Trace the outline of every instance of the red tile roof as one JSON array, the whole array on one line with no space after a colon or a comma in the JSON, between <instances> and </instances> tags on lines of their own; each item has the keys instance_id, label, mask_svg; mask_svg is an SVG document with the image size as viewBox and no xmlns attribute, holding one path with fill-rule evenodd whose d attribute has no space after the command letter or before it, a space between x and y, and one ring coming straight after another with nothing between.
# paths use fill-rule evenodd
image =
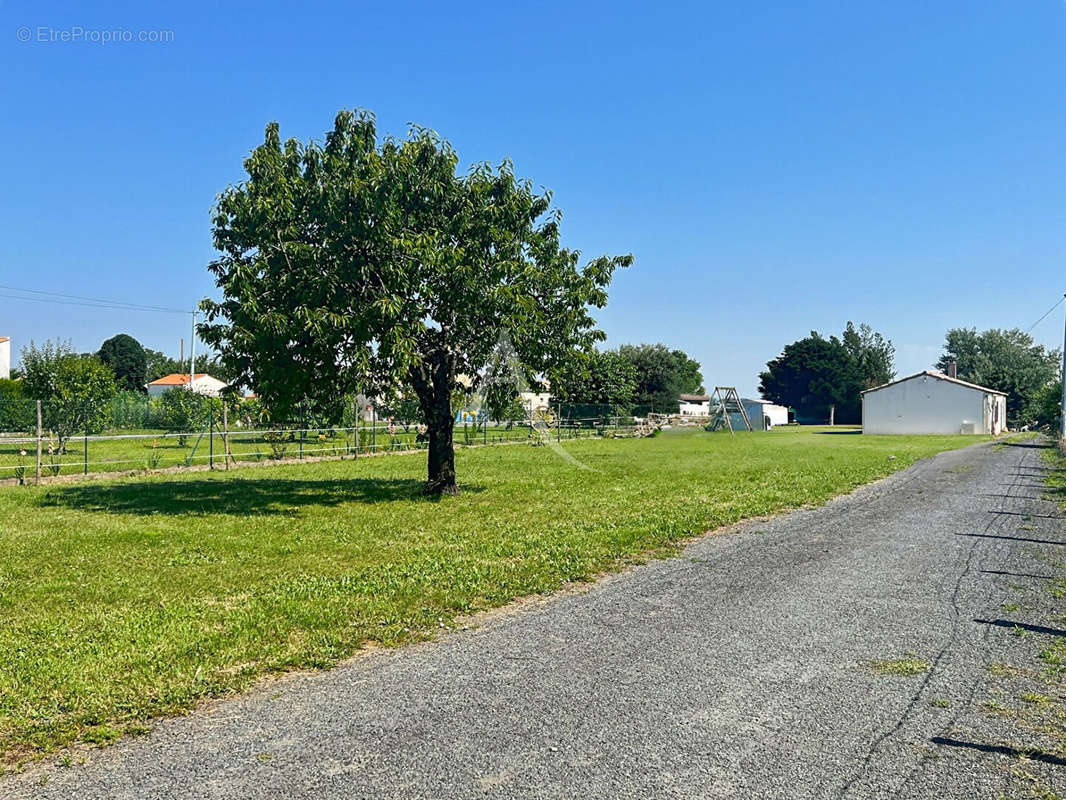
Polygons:
<instances>
[{"instance_id":1,"label":"red tile roof","mask_svg":"<svg viewBox=\"0 0 1066 800\"><path fill-rule=\"evenodd\" d=\"M189 383L189 373L180 374L176 372L153 381L148 384L150 386L170 386L185 385ZM199 373L195 375L195 379L198 380L209 376L205 373Z\"/></svg>"}]
</instances>

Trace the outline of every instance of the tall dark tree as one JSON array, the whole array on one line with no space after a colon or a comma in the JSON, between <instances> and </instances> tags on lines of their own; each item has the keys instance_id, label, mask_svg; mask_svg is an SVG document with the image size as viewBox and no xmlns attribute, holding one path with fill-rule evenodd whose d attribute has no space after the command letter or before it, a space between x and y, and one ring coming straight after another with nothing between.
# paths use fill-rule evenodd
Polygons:
<instances>
[{"instance_id":1,"label":"tall dark tree","mask_svg":"<svg viewBox=\"0 0 1066 800\"><path fill-rule=\"evenodd\" d=\"M1038 346L1030 335L1018 329L990 329L979 333L975 328L958 328L947 331L943 354L935 367L945 373L953 362L957 362L957 376L961 379L1006 392L1008 420L1013 424L1035 421L1033 409L1050 384L1059 378L1061 351Z\"/></svg>"},{"instance_id":2,"label":"tall dark tree","mask_svg":"<svg viewBox=\"0 0 1066 800\"><path fill-rule=\"evenodd\" d=\"M828 420L830 407L835 407L834 420L844 423L861 422L861 394L863 390L891 381L894 376L894 346L892 342L866 324L856 326L849 321L840 339L834 336L826 338L814 330L809 336L785 347L781 355L767 364L767 371L761 373L760 391L765 399L795 408L799 417L814 420Z\"/></svg>"},{"instance_id":3,"label":"tall dark tree","mask_svg":"<svg viewBox=\"0 0 1066 800\"><path fill-rule=\"evenodd\" d=\"M147 358L144 349L138 341L128 334L119 334L104 341L97 355L101 362L110 367L114 375L117 388L121 390L144 391L146 382Z\"/></svg>"},{"instance_id":4,"label":"tall dark tree","mask_svg":"<svg viewBox=\"0 0 1066 800\"><path fill-rule=\"evenodd\" d=\"M780 356L768 362L766 371L761 373L759 390L765 398L779 404L796 408L797 416L815 420L828 420L830 406L835 406L835 419L845 423L856 422L861 419L860 390L861 378L854 360L840 340L835 337L825 338L813 330L811 335L786 346Z\"/></svg>"},{"instance_id":5,"label":"tall dark tree","mask_svg":"<svg viewBox=\"0 0 1066 800\"><path fill-rule=\"evenodd\" d=\"M613 270L631 264L631 256L598 257L579 268L579 253L560 246L560 212L551 210L551 195L534 192L531 182L516 179L511 164L478 164L457 175L458 156L447 142L428 130L414 128L406 139L379 139L370 113L342 111L323 144L281 140L277 123L267 126L265 140L246 161L247 180L222 192L213 216L214 243L221 256L209 265L223 298L201 304L208 318L199 333L219 353L239 384L249 386L274 410L285 415L305 402L338 418L345 393L386 394L399 384L411 385L418 398L429 439L427 493L456 493L451 397L459 374L480 375L502 333L508 336L525 368L543 374L575 348L587 348L601 339L589 309L604 306Z\"/></svg>"}]
</instances>

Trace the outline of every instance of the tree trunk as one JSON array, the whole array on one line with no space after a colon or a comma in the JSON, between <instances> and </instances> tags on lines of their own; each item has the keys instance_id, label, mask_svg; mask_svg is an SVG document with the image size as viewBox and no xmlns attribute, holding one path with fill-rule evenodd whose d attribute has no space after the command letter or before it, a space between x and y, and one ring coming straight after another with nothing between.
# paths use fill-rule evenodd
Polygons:
<instances>
[{"instance_id":1,"label":"tree trunk","mask_svg":"<svg viewBox=\"0 0 1066 800\"><path fill-rule=\"evenodd\" d=\"M429 442L427 480L424 493L432 495L455 495L460 493L456 478L453 437L453 424L451 404L451 391L454 380L449 359L446 354L434 353L421 369L412 370L411 377L425 420Z\"/></svg>"},{"instance_id":2,"label":"tree trunk","mask_svg":"<svg viewBox=\"0 0 1066 800\"><path fill-rule=\"evenodd\" d=\"M450 398L446 393L436 422L428 422L429 449L428 454L428 477L424 493L457 495L459 491L456 478Z\"/></svg>"}]
</instances>

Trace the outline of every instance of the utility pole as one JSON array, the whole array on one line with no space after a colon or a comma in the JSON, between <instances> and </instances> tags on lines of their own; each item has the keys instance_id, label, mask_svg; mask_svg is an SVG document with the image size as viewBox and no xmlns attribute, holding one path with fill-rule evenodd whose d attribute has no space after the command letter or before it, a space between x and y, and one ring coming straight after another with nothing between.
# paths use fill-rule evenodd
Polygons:
<instances>
[{"instance_id":1,"label":"utility pole","mask_svg":"<svg viewBox=\"0 0 1066 800\"><path fill-rule=\"evenodd\" d=\"M1066 326L1064 326L1064 338L1063 361L1062 379L1063 384L1062 391L1060 411L1060 439L1066 439ZM1066 293L1063 297L1066 298Z\"/></svg>"},{"instance_id":2,"label":"utility pole","mask_svg":"<svg viewBox=\"0 0 1066 800\"><path fill-rule=\"evenodd\" d=\"M195 325L196 311L194 310L191 314L191 328L190 351L190 375L189 390L192 392L195 378L194 368L195 370L195 335L196 337Z\"/></svg>"}]
</instances>

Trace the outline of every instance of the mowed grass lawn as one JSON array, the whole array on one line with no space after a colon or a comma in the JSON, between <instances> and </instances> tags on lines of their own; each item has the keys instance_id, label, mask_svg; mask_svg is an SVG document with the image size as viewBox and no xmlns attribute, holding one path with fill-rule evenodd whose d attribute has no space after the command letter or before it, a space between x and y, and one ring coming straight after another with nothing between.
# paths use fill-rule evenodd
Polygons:
<instances>
[{"instance_id":1,"label":"mowed grass lawn","mask_svg":"<svg viewBox=\"0 0 1066 800\"><path fill-rule=\"evenodd\" d=\"M0 763L13 764L72 742L104 742L142 728L152 717L191 708L199 699L239 690L266 672L329 665L370 641L394 645L432 636L459 616L670 552L685 537L740 519L822 501L946 449L972 444L978 437L879 437L823 433L815 429L781 429L737 436L678 430L652 439L574 441L564 445L591 470L578 469L547 447L514 446L461 450L456 458L464 494L438 502L420 497L425 457L419 454L229 471L0 489Z\"/></svg>"}]
</instances>

